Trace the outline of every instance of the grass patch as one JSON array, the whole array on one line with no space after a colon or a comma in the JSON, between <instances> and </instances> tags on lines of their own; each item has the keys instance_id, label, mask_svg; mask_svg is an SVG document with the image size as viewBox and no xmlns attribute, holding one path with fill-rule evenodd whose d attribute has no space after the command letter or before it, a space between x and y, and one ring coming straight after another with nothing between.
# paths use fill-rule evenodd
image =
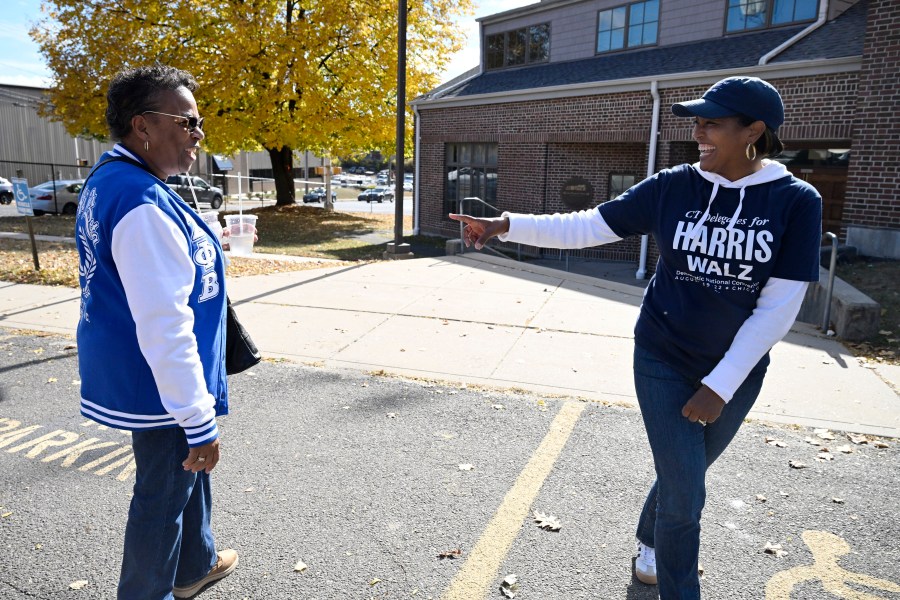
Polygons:
<instances>
[{"instance_id":1,"label":"grass patch","mask_svg":"<svg viewBox=\"0 0 900 600\"><path fill-rule=\"evenodd\" d=\"M880 333L862 344L847 344L858 354L868 358L896 364L900 363L900 284L900 261L864 258L837 265L836 275L880 304L881 308Z\"/></svg>"}]
</instances>

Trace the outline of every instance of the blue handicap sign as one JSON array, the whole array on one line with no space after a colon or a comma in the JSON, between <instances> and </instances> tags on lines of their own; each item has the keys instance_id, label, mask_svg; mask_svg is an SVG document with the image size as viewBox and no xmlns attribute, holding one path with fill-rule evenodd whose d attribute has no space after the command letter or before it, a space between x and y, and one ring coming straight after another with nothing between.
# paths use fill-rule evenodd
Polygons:
<instances>
[{"instance_id":1,"label":"blue handicap sign","mask_svg":"<svg viewBox=\"0 0 900 600\"><path fill-rule=\"evenodd\" d=\"M11 178L17 209L19 214L29 216L34 216L32 204L29 192L27 179L17 178Z\"/></svg>"}]
</instances>

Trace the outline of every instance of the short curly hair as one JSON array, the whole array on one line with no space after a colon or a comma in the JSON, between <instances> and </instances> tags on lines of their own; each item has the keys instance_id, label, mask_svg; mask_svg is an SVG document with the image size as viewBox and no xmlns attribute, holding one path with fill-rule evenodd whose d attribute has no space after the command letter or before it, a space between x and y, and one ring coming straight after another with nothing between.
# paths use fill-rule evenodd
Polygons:
<instances>
[{"instance_id":1,"label":"short curly hair","mask_svg":"<svg viewBox=\"0 0 900 600\"><path fill-rule=\"evenodd\" d=\"M160 93L167 90L174 90L183 87L193 92L200 86L191 74L179 69L158 63L151 66L143 66L119 72L110 83L107 94L106 119L112 139L122 141L132 130L131 121L134 116L150 110L158 110Z\"/></svg>"}]
</instances>

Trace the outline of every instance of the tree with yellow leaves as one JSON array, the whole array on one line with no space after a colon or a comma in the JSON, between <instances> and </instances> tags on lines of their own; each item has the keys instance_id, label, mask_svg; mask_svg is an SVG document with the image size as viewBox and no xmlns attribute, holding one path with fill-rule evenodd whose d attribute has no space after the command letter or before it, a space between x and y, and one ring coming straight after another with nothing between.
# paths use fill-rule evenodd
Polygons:
<instances>
[{"instance_id":1,"label":"tree with yellow leaves","mask_svg":"<svg viewBox=\"0 0 900 600\"><path fill-rule=\"evenodd\" d=\"M41 5L46 15L31 31L54 76L48 115L62 122L71 134L104 137L107 133L104 117L107 82L121 69L160 62L192 72L201 86L197 94L199 109L206 118L206 150L221 153L264 148L271 157L279 205L294 203L293 149L311 150L322 155L339 155L367 149L389 150L395 143L398 4L392 0L49 0ZM408 0L406 100L432 89L451 54L462 46L462 34L453 27L454 17L471 13L471 0Z\"/></svg>"}]
</instances>

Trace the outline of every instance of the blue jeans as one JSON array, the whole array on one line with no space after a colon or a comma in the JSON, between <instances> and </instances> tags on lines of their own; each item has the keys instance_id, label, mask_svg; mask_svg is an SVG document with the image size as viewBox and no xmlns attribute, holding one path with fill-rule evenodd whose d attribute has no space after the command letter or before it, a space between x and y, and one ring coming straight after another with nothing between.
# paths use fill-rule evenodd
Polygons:
<instances>
[{"instance_id":1,"label":"blue jeans","mask_svg":"<svg viewBox=\"0 0 900 600\"><path fill-rule=\"evenodd\" d=\"M649 492L639 520L636 535L639 541L655 549L660 600L688 600L700 598L698 567L701 513L705 502L705 476L707 468L716 460L732 440L759 394L768 362L768 357L750 374L724 408L719 418L706 426L691 422L681 415L682 408L696 391L696 384L636 344L634 355L634 374L636 391L655 465L656 479Z\"/></svg>"},{"instance_id":2,"label":"blue jeans","mask_svg":"<svg viewBox=\"0 0 900 600\"><path fill-rule=\"evenodd\" d=\"M136 465L136 480L125 532L124 553L118 591L118 600L172 600L173 586L183 587L195 583L206 576L217 561L214 539L210 527L211 493L209 476L202 471L196 474L184 470L181 464L188 454L189 449L184 432L180 427L132 432L132 443Z\"/></svg>"}]
</instances>

